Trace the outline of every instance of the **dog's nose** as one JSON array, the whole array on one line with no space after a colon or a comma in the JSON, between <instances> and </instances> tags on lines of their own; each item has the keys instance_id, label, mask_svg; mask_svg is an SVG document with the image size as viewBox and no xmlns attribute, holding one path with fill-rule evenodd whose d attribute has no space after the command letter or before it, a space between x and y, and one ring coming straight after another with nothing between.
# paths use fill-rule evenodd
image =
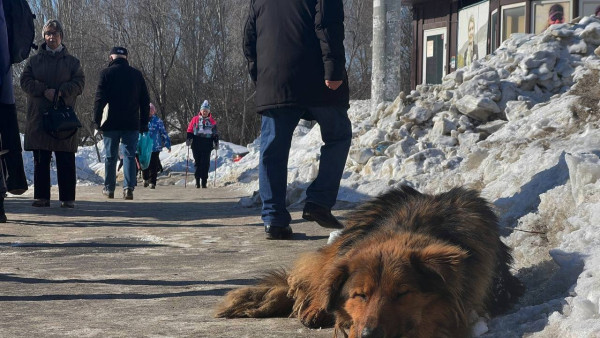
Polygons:
<instances>
[{"instance_id":1,"label":"dog's nose","mask_svg":"<svg viewBox=\"0 0 600 338\"><path fill-rule=\"evenodd\" d=\"M361 334L361 338L381 338L383 337L383 333L381 329L378 327L366 327L362 330Z\"/></svg>"}]
</instances>

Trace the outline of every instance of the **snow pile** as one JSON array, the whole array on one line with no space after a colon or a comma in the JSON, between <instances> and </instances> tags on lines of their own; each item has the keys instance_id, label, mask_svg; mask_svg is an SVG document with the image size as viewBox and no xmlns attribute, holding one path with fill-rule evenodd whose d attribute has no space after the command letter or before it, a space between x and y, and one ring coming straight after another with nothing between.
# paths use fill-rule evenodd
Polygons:
<instances>
[{"instance_id":1,"label":"snow pile","mask_svg":"<svg viewBox=\"0 0 600 338\"><path fill-rule=\"evenodd\" d=\"M598 104L600 97L600 60L594 52L600 43L600 19L585 16L579 23L555 25L539 35L516 34L491 55L445 77L441 85L419 87L408 95L401 94L394 102L381 104L375 112L370 111L370 101L352 102L349 114L352 121L354 137L339 196L340 200L357 202L400 184L409 184L424 192L438 193L460 185L478 189L497 209L506 243L514 249L516 275L526 284L528 291L512 313L478 323L478 335L484 337L516 337L526 335L534 337L596 337L600 336L600 201L600 114ZM321 143L318 125L312 128L308 123L298 127L293 141L288 174L288 203L293 204L303 201L305 190L316 174ZM256 142L248 146L250 153L231 167L217 169L221 181L246 187L249 193L257 190L259 146Z\"/></svg>"}]
</instances>

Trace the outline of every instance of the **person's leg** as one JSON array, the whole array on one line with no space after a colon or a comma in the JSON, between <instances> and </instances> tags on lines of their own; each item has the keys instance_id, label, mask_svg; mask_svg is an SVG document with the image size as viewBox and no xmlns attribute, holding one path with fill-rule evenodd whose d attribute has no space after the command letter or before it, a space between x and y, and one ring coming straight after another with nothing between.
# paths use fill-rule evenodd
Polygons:
<instances>
[{"instance_id":1,"label":"person's leg","mask_svg":"<svg viewBox=\"0 0 600 338\"><path fill-rule=\"evenodd\" d=\"M155 187L157 180L158 165L160 152L152 152L148 170L149 172L149 178L150 184L154 185Z\"/></svg>"},{"instance_id":2,"label":"person's leg","mask_svg":"<svg viewBox=\"0 0 600 338\"><path fill-rule=\"evenodd\" d=\"M0 192L0 223L5 223L7 222L7 218L5 213L4 204L5 193L4 192Z\"/></svg>"},{"instance_id":3,"label":"person's leg","mask_svg":"<svg viewBox=\"0 0 600 338\"><path fill-rule=\"evenodd\" d=\"M308 109L320 126L322 139L324 144L321 148L319 171L316 178L307 189L306 194L307 196L306 201L331 209L335 204L337 197L339 188L351 142L352 134L351 123L347 114L347 109L336 107L317 107Z\"/></svg>"},{"instance_id":4,"label":"person's leg","mask_svg":"<svg viewBox=\"0 0 600 338\"><path fill-rule=\"evenodd\" d=\"M5 182L4 171L4 167L1 156L0 159L0 223L5 223L7 222L7 218L5 213L4 204L5 195L7 191L7 188Z\"/></svg>"},{"instance_id":5,"label":"person's leg","mask_svg":"<svg viewBox=\"0 0 600 338\"><path fill-rule=\"evenodd\" d=\"M76 177L75 152L55 152L57 172L57 177L59 192L59 200L62 202L70 202L75 201L76 191Z\"/></svg>"},{"instance_id":6,"label":"person's leg","mask_svg":"<svg viewBox=\"0 0 600 338\"><path fill-rule=\"evenodd\" d=\"M123 167L124 169L124 178L123 189L130 189L132 192L137 184L136 174L137 176L137 170L135 156L136 151L139 132L137 131L123 131L121 135L122 142L121 146L121 150L123 155L124 163Z\"/></svg>"},{"instance_id":7,"label":"person's leg","mask_svg":"<svg viewBox=\"0 0 600 338\"><path fill-rule=\"evenodd\" d=\"M287 168L289 153L293 132L299 122L302 111L296 109L282 108L263 112L262 117L260 143L259 176L259 191L263 204L261 216L265 226L287 227L292 218L286 208Z\"/></svg>"},{"instance_id":8,"label":"person's leg","mask_svg":"<svg viewBox=\"0 0 600 338\"><path fill-rule=\"evenodd\" d=\"M191 147L194 160L194 166L195 168L194 175L196 182L196 188L199 188L200 186L201 168L200 164L201 154L201 150L200 141L197 140L200 138L195 138L193 143Z\"/></svg>"},{"instance_id":9,"label":"person's leg","mask_svg":"<svg viewBox=\"0 0 600 338\"><path fill-rule=\"evenodd\" d=\"M200 161L199 165L200 169L200 176L202 183L202 188L207 188L207 183L208 175L210 167L210 158L212 147L212 140L208 138L203 138L201 144L200 157Z\"/></svg>"},{"instance_id":10,"label":"person's leg","mask_svg":"<svg viewBox=\"0 0 600 338\"><path fill-rule=\"evenodd\" d=\"M51 186L50 175L50 164L52 153L46 150L33 150L34 164L34 200L50 200L50 190Z\"/></svg>"},{"instance_id":11,"label":"person's leg","mask_svg":"<svg viewBox=\"0 0 600 338\"><path fill-rule=\"evenodd\" d=\"M103 140L105 151L105 176L104 189L108 192L114 192L116 184L116 168L117 162L119 158L118 150L120 141L120 132L116 131L105 131L103 134Z\"/></svg>"},{"instance_id":12,"label":"person's leg","mask_svg":"<svg viewBox=\"0 0 600 338\"><path fill-rule=\"evenodd\" d=\"M148 168L142 170L142 177L144 181L144 187L148 187L146 186L151 182L149 182L151 174L150 165L151 167L152 163L151 161L150 164Z\"/></svg>"}]
</instances>

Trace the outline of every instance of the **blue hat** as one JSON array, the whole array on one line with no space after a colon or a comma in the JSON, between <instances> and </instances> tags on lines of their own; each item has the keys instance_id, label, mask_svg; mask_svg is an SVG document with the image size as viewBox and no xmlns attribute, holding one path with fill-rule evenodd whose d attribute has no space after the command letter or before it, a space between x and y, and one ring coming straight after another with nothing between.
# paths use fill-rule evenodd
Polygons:
<instances>
[{"instance_id":1,"label":"blue hat","mask_svg":"<svg viewBox=\"0 0 600 338\"><path fill-rule=\"evenodd\" d=\"M209 100L204 100L204 101L201 106L201 110L210 110L210 105L208 101Z\"/></svg>"}]
</instances>

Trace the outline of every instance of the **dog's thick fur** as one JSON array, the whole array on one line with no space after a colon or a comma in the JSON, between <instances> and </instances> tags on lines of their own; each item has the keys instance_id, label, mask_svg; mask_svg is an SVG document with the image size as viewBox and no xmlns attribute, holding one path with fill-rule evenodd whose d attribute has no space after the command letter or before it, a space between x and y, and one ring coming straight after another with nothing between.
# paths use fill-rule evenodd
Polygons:
<instances>
[{"instance_id":1,"label":"dog's thick fur","mask_svg":"<svg viewBox=\"0 0 600 338\"><path fill-rule=\"evenodd\" d=\"M282 271L271 272L258 285L230 291L216 313L218 317L256 317L297 316L305 326L314 327L333 325L346 337L366 338L425 337L470 337L469 317L471 312L496 314L505 310L523 293L522 284L508 271L512 260L509 250L500 240L497 218L485 200L472 190L457 188L439 195L426 195L404 185L401 189L391 191L361 206L347 217L346 227L335 241L315 252L302 255L289 273Z\"/></svg>"}]
</instances>

